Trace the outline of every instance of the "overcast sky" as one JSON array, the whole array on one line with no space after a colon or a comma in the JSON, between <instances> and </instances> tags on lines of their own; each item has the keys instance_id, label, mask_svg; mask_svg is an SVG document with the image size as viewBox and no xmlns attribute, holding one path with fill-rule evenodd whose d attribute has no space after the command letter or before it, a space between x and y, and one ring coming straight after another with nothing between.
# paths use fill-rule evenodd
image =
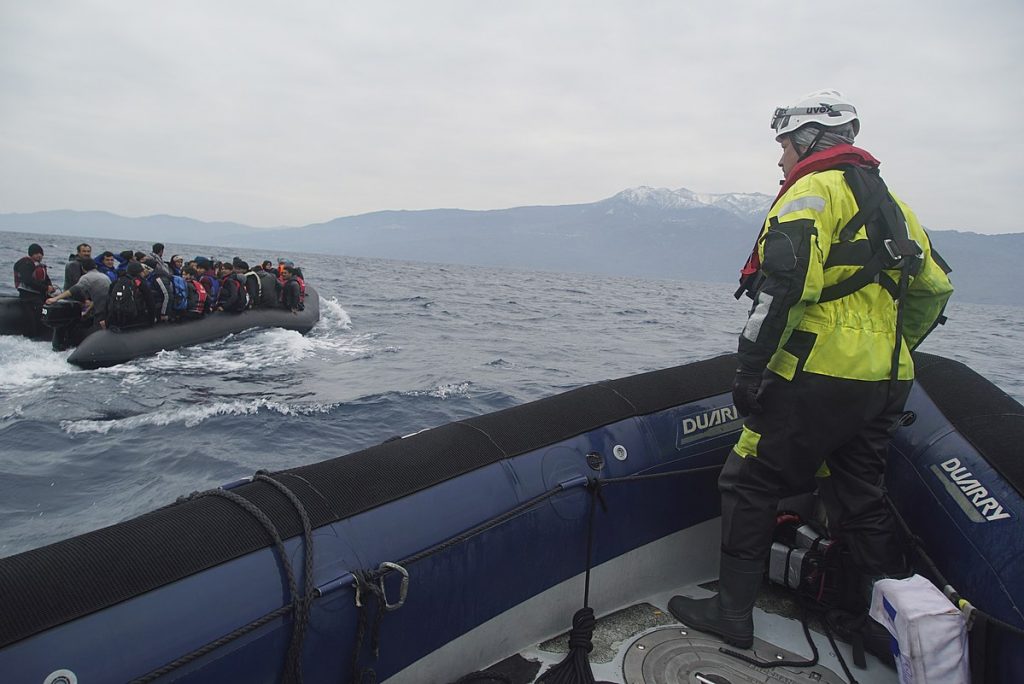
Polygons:
<instances>
[{"instance_id":1,"label":"overcast sky","mask_svg":"<svg viewBox=\"0 0 1024 684\"><path fill-rule=\"evenodd\" d=\"M639 184L707 192L776 192L779 148L768 126L772 110L818 88L839 88L857 106L863 123L857 143L879 157L887 183L930 228L1022 233L1024 78L1024 3L1019 0L876 2L665 1L373 1L351 2L0 0L0 213L56 209L105 210L132 217L162 213L261 226L301 225L374 210L452 207L479 209L592 202Z\"/></svg>"}]
</instances>

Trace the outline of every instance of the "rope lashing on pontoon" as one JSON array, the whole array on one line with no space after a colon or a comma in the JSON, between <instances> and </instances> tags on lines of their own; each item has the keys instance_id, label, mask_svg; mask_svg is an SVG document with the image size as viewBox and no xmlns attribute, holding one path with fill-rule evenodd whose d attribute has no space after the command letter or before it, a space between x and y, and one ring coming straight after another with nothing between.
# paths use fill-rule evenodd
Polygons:
<instances>
[{"instance_id":1,"label":"rope lashing on pontoon","mask_svg":"<svg viewBox=\"0 0 1024 684\"><path fill-rule=\"evenodd\" d=\"M594 521L597 502L601 504L602 511L607 512L607 506L602 494L602 482L598 479L591 479L587 489L591 493L587 529L586 564L583 607L574 614L568 641L568 653L562 662L553 666L537 680L537 684L594 684L595 680L589 661L589 655L593 648L592 640L596 621L593 609L589 605L589 597L593 549Z\"/></svg>"},{"instance_id":2,"label":"rope lashing on pontoon","mask_svg":"<svg viewBox=\"0 0 1024 684\"><path fill-rule=\"evenodd\" d=\"M986 664L988 642L992 629L1004 631L1024 640L1024 630L979 610L959 593L948 581L924 549L923 540L914 534L890 497L885 495L885 501L896 520L908 543L926 566L934 582L939 585L943 593L957 609L964 613L969 634L969 643L971 678L972 684L983 684L989 679Z\"/></svg>"},{"instance_id":3,"label":"rope lashing on pontoon","mask_svg":"<svg viewBox=\"0 0 1024 684\"><path fill-rule=\"evenodd\" d=\"M291 562L278 529L264 511L247 499L229 490L216 489L193 493L178 500L180 501L212 496L225 499L238 506L256 520L268 534L277 552L277 556L286 580L291 602L135 680L132 684L148 684L198 659L270 622L292 612L292 633L283 668L282 681L297 684L302 683L302 649L312 601L315 596L313 581L313 551L312 530L307 511L301 502L289 488L265 471L258 471L253 479L265 482L281 492L296 510L303 526L304 569L304 593L300 595Z\"/></svg>"},{"instance_id":4,"label":"rope lashing on pontoon","mask_svg":"<svg viewBox=\"0 0 1024 684\"><path fill-rule=\"evenodd\" d=\"M313 601L324 595L314 587L312 531L308 514L298 497L285 485L264 471L258 471L253 479L265 482L279 490L297 511L303 527L304 569L304 592L300 594L293 569L279 532L271 519L257 506L247 499L225 488L192 493L178 501L211 496L223 498L233 503L251 515L266 531L275 549L289 590L290 602L175 660L134 680L135 684L148 684L292 612L292 634L282 676L284 682L302 684L301 653ZM567 490L567 485L563 483L524 502L445 541L411 555L395 563L384 562L376 569L350 571L359 600L373 596L379 611L374 617L371 633L371 650L375 660L379 653L380 627L383 613L401 608L409 578L405 567L462 543L510 520ZM589 604L589 569L592 551L592 524L594 501L604 504L600 492L602 487L611 484L690 475L721 469L721 464L696 468L614 478L580 478L591 493L591 520L588 524L587 577L585 592L585 604ZM577 652L589 653L595 620L592 609L587 607L578 612L579 620L575 619L571 643ZM389 603L383 589L383 580L390 572L403 572L403 598L394 603ZM360 654L370 620L367 605L361 605L358 616L356 654ZM353 675L368 681L376 681L372 667L357 668L358 658L353 658Z\"/></svg>"}]
</instances>

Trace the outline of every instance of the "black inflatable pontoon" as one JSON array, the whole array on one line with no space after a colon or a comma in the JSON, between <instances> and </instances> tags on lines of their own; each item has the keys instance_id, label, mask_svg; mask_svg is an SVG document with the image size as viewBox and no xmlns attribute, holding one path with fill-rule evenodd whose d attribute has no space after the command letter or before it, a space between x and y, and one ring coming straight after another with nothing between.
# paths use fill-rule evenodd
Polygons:
<instances>
[{"instance_id":1,"label":"black inflatable pontoon","mask_svg":"<svg viewBox=\"0 0 1024 684\"><path fill-rule=\"evenodd\" d=\"M588 559L594 568L588 603L599 617L638 604L653 624L618 636L629 658L602 665L599 680L621 682L789 682L833 684L843 681L824 668L744 669L737 659L721 661L720 643L667 619L664 604L673 590L715 577L719 545L717 472L743 424L728 392L737 359L727 356L591 385L538 401L452 423L339 457L225 485L113 526L0 560L0 679L12 682L259 682L443 684L454 682L532 682L540 662L525 677L463 677L562 632L583 599L583 575ZM1018 628L1024 625L1024 546L1019 445L1024 438L1024 407L960 363L918 354L918 381L892 445L890 491L916 536L924 539L942 572L974 605ZM1012 634L989 631L987 646L970 653L988 683L1024 681L1024 650ZM787 629L802 638L798 623L757 612L754 656L782 660L786 652L775 645ZM897 675L874 661L877 671L857 671L861 682L894 683Z\"/></svg>"},{"instance_id":2,"label":"black inflatable pontoon","mask_svg":"<svg viewBox=\"0 0 1024 684\"><path fill-rule=\"evenodd\" d=\"M18 296L0 296L0 335L26 335L28 331L28 316L26 306ZM32 339L47 340L51 338L51 330L40 323Z\"/></svg>"},{"instance_id":3,"label":"black inflatable pontoon","mask_svg":"<svg viewBox=\"0 0 1024 684\"><path fill-rule=\"evenodd\" d=\"M297 314L283 308L267 309L252 309L236 314L219 312L211 314L199 320L155 326L124 331L102 330L87 336L69 357L67 361L85 369L113 366L140 357L152 355L159 352L216 340L230 334L254 328L283 328L306 333L319 321L319 298L314 288L306 286L305 309Z\"/></svg>"}]
</instances>

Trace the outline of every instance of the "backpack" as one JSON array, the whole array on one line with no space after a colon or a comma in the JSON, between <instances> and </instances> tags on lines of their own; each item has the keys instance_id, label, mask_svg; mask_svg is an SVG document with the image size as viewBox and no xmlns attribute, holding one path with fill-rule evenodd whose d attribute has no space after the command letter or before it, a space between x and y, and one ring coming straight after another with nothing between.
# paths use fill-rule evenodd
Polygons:
<instances>
[{"instance_id":1,"label":"backpack","mask_svg":"<svg viewBox=\"0 0 1024 684\"><path fill-rule=\"evenodd\" d=\"M114 325L123 325L136 322L145 308L140 301L141 297L140 287L141 283L140 279L121 276L112 285L108 295L107 309L109 322Z\"/></svg>"},{"instance_id":2,"label":"backpack","mask_svg":"<svg viewBox=\"0 0 1024 684\"><path fill-rule=\"evenodd\" d=\"M259 307L262 300L262 283L261 279L255 271L250 271L245 274L245 287L248 293L250 308Z\"/></svg>"},{"instance_id":3,"label":"backpack","mask_svg":"<svg viewBox=\"0 0 1024 684\"><path fill-rule=\"evenodd\" d=\"M304 301L306 292L306 288L304 280L302 277L296 277L299 284L299 291L298 310L304 310Z\"/></svg>"},{"instance_id":4,"label":"backpack","mask_svg":"<svg viewBox=\"0 0 1024 684\"><path fill-rule=\"evenodd\" d=\"M217 301L222 307L228 296L234 295L235 301L230 309L225 310L233 313L237 313L245 310L248 305L248 295L246 289L239 280L233 274L226 277L221 284L221 295ZM232 293L229 295L224 293Z\"/></svg>"},{"instance_id":5,"label":"backpack","mask_svg":"<svg viewBox=\"0 0 1024 684\"><path fill-rule=\"evenodd\" d=\"M207 298L207 291L199 281L186 281L187 289L187 311L194 314L204 314Z\"/></svg>"},{"instance_id":6,"label":"backpack","mask_svg":"<svg viewBox=\"0 0 1024 684\"><path fill-rule=\"evenodd\" d=\"M208 310L214 309L218 300L221 287L220 280L208 273L202 276L199 280L202 284L207 293Z\"/></svg>"},{"instance_id":7,"label":"backpack","mask_svg":"<svg viewBox=\"0 0 1024 684\"><path fill-rule=\"evenodd\" d=\"M183 277L178 275L174 275L170 277L173 289L173 295L172 308L176 311L184 311L189 309L189 290Z\"/></svg>"},{"instance_id":8,"label":"backpack","mask_svg":"<svg viewBox=\"0 0 1024 684\"><path fill-rule=\"evenodd\" d=\"M299 293L296 309L300 311L304 310L305 288L304 280L300 277L296 276L294 279L298 286L298 295ZM283 306L287 306L286 291L288 284L293 281L290 279L285 281L281 288L279 295L279 303Z\"/></svg>"}]
</instances>

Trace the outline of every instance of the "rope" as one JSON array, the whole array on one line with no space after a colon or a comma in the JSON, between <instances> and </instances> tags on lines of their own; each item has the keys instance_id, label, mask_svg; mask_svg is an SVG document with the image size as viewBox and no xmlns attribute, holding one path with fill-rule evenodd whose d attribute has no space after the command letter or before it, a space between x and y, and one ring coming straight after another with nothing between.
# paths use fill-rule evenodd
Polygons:
<instances>
[{"instance_id":1,"label":"rope","mask_svg":"<svg viewBox=\"0 0 1024 684\"><path fill-rule=\"evenodd\" d=\"M288 653L289 670L293 672L294 681L302 683L302 650L313 599L315 594L312 528L308 514L304 506L291 489L262 469L256 473L254 479L270 484L286 497L295 509L302 523L304 563L303 570L304 585L302 595L298 596L294 593L293 631Z\"/></svg>"},{"instance_id":2,"label":"rope","mask_svg":"<svg viewBox=\"0 0 1024 684\"><path fill-rule=\"evenodd\" d=\"M288 613L292 610L292 605L286 605L271 612L207 644L202 647L183 656L139 678L132 680L132 684L148 684L157 680L185 665L214 651Z\"/></svg>"},{"instance_id":3,"label":"rope","mask_svg":"<svg viewBox=\"0 0 1024 684\"><path fill-rule=\"evenodd\" d=\"M301 652L313 602L318 596L314 586L312 531L309 516L304 506L292 490L265 471L260 470L252 478L271 485L283 494L297 511L303 527L304 554L303 593L299 594L293 570L279 533L272 520L255 504L229 490L214 489L179 498L178 502L209 496L225 498L253 516L266 531L277 551L288 586L291 602L133 681L134 684L148 684L289 613L293 613L293 631L285 664L284 680L302 684ZM594 506L597 501L607 511L601 488L606 485L681 476L721 469L721 464L697 468L659 473L589 480L587 486L592 495L588 524L587 567L585 585L584 608L577 612L570 635L570 643L579 649L590 643L595 619L588 605L592 548ZM405 566L432 556L502 524L564 491L563 486L556 486L491 519L447 540L402 559L398 564ZM356 580L357 590L377 598L378 607L371 633L371 648L375 657L379 651L380 628L386 600L379 587L379 580L389 572L356 570L351 573ZM358 612L356 655L361 651L369 620L365 604ZM371 668L358 669L356 656L353 660L353 681L362 683L367 676L376 681ZM482 673L493 679L506 677L501 674Z\"/></svg>"},{"instance_id":4,"label":"rope","mask_svg":"<svg viewBox=\"0 0 1024 684\"><path fill-rule=\"evenodd\" d=\"M828 620L828 613L821 615L821 623L834 653L850 684L859 684L852 673L837 645Z\"/></svg>"},{"instance_id":5,"label":"rope","mask_svg":"<svg viewBox=\"0 0 1024 684\"><path fill-rule=\"evenodd\" d=\"M236 505L254 518L264 529L272 540L287 582L291 602L133 681L134 684L148 684L196 660L274 620L292 612L292 634L284 664L282 681L302 683L301 652L313 596L313 563L312 530L308 515L302 503L288 487L264 471L258 471L253 479L265 482L279 490L295 507L303 526L304 558L304 595L299 595L293 569L277 527L264 511L247 499L229 490L217 489L193 493L187 497L182 497L179 501L197 499L210 496L223 498Z\"/></svg>"},{"instance_id":6,"label":"rope","mask_svg":"<svg viewBox=\"0 0 1024 684\"><path fill-rule=\"evenodd\" d=\"M359 668L359 662L369 619L369 606L363 597L369 595L375 596L377 610L373 623L371 634L371 651L374 661L379 658L380 629L382 622L386 600L381 587L376 581L381 574L370 571L357 570L352 573L356 583L357 609L357 626L354 650L352 660L352 682L361 683L365 681L372 683L376 681L376 673L372 667Z\"/></svg>"},{"instance_id":7,"label":"rope","mask_svg":"<svg viewBox=\"0 0 1024 684\"><path fill-rule=\"evenodd\" d=\"M537 684L594 684L595 680L589 661L589 654L593 649L592 639L596 621L593 609L589 607L589 597L592 562L594 520L597 502L601 502L603 511L608 511L601 492L602 482L598 479L589 480L588 489L591 494L587 529L585 585L583 607L574 614L568 641L568 652L564 660L553 666L537 679Z\"/></svg>"},{"instance_id":8,"label":"rope","mask_svg":"<svg viewBox=\"0 0 1024 684\"><path fill-rule=\"evenodd\" d=\"M817 666L819 659L819 653L810 633L806 606L803 600L798 598L801 609L801 623L807 642L812 650L813 658L806 660L788 660L762 661L724 647L720 647L719 651L724 654L761 668L791 667L798 668L803 668Z\"/></svg>"},{"instance_id":9,"label":"rope","mask_svg":"<svg viewBox=\"0 0 1024 684\"><path fill-rule=\"evenodd\" d=\"M924 563L937 582L943 586L943 592L956 607L962 610L961 601L965 601L951 585L925 550L921 538L913 533L890 497L886 494L885 501L898 523L905 537L918 556ZM1024 638L1024 630L1014 625L1004 622L973 606L973 604L968 604L977 617L983 617L990 625L1007 631L1019 637Z\"/></svg>"},{"instance_id":10,"label":"rope","mask_svg":"<svg viewBox=\"0 0 1024 684\"><path fill-rule=\"evenodd\" d=\"M454 682L454 684L475 684L485 682L499 682L502 684L514 684L511 677L502 673L482 671L476 671L464 675Z\"/></svg>"}]
</instances>

